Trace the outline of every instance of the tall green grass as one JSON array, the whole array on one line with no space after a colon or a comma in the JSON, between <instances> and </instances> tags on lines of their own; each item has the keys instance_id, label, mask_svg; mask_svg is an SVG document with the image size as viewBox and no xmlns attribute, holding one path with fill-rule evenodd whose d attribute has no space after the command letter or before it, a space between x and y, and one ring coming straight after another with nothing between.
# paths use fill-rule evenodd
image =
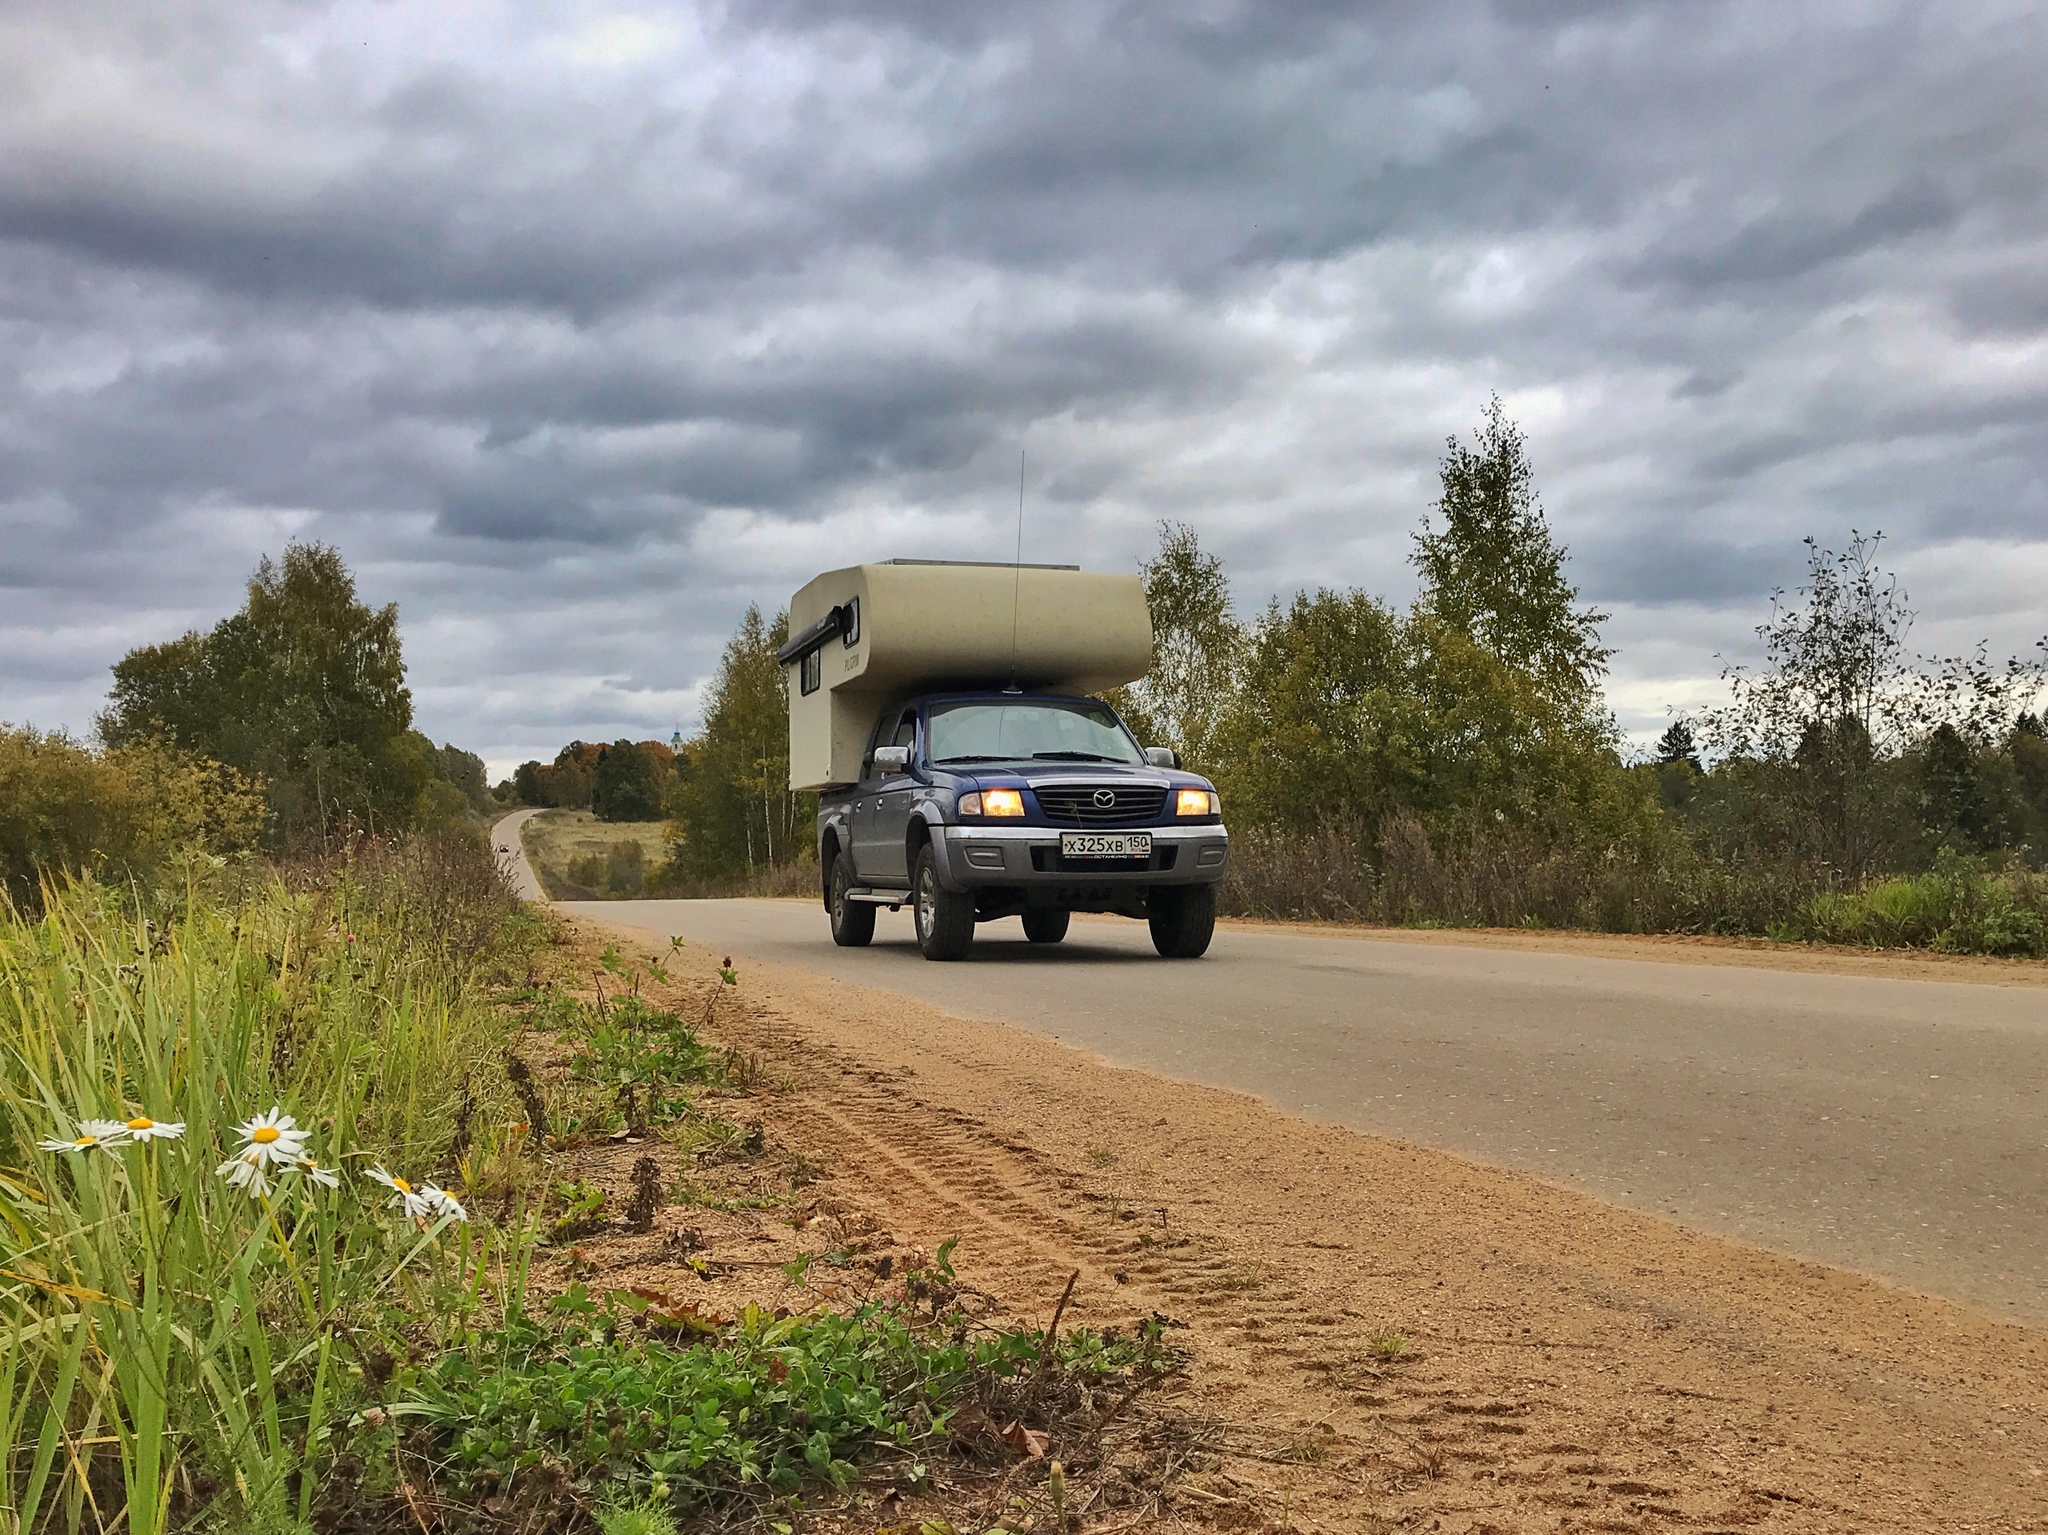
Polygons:
<instances>
[{"instance_id":1,"label":"tall green grass","mask_svg":"<svg viewBox=\"0 0 2048 1535\"><path fill-rule=\"evenodd\" d=\"M522 919L494 884L486 854L452 845L380 852L341 866L254 877L216 891L189 884L181 899L148 913L120 893L81 883L45 890L40 916L0 907L0 1535L61 1528L158 1533L204 1509L211 1524L283 1530L308 1517L331 1405L360 1386L359 1336L397 1316L443 1314L475 1305L491 1246L445 1218L424 1231L388 1207L392 1194L363 1175L375 1163L419 1183L470 1140L518 1117L503 1100L503 1027L489 994L493 969L519 969ZM243 1142L235 1126L278 1106L313 1133L307 1151L342 1182L330 1190L300 1170L261 1200L229 1186L216 1170ZM82 1120L182 1123L180 1137L77 1151L46 1151L39 1142L72 1139Z\"/></svg>"},{"instance_id":2,"label":"tall green grass","mask_svg":"<svg viewBox=\"0 0 2048 1535\"><path fill-rule=\"evenodd\" d=\"M1885 948L1928 948L1951 952L2023 957L2048 957L2048 878L2022 870L1988 871L1975 861L1945 851L1929 873L1876 880L1855 891L1823 895L1810 903L1793 919L1771 933L1773 937Z\"/></svg>"}]
</instances>

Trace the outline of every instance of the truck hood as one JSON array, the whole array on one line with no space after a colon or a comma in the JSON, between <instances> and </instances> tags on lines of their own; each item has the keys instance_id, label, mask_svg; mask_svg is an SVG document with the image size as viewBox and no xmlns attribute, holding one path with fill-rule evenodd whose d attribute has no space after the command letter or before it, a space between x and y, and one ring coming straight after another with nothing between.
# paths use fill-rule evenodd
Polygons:
<instances>
[{"instance_id":1,"label":"truck hood","mask_svg":"<svg viewBox=\"0 0 2048 1535\"><path fill-rule=\"evenodd\" d=\"M971 775L976 788L1054 786L1062 783L1117 784L1160 788L1169 791L1181 788L1214 789L1210 781L1190 773L1107 763L1062 763L1038 764L1028 768L1004 769L978 767Z\"/></svg>"}]
</instances>

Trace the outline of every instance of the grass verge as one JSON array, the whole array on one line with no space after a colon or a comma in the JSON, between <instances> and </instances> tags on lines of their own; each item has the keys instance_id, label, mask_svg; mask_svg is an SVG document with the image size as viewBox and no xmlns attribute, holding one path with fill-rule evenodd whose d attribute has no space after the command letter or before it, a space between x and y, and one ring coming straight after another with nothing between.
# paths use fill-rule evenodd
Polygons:
<instances>
[{"instance_id":1,"label":"grass verge","mask_svg":"<svg viewBox=\"0 0 2048 1535\"><path fill-rule=\"evenodd\" d=\"M730 966L689 994L656 955L583 954L506 896L487 848L463 840L363 848L333 863L214 874L161 901L82 884L48 892L39 916L0 911L0 1532L263 1532L567 1530L690 1509L790 1525L804 1498L849 1501L879 1465L915 1495L932 1460L1040 1463L1058 1435L1100 1434L1099 1388L1149 1382L1172 1368L1156 1329L1122 1338L1008 1328L967 1304L946 1257L875 1261L869 1239L843 1229L821 1244L815 1164L778 1152L736 1105L772 1092L758 1061L707 1036L749 1017ZM771 1213L797 1252L756 1258ZM660 1283L601 1280L650 1261L666 1270Z\"/></svg>"},{"instance_id":2,"label":"grass verge","mask_svg":"<svg viewBox=\"0 0 2048 1535\"><path fill-rule=\"evenodd\" d=\"M376 849L326 867L200 884L140 911L128 895L82 883L46 892L40 917L0 911L0 1485L0 1529L126 1527L150 1534L200 1515L262 1524L307 1516L328 1406L348 1398L348 1350L399 1312L446 1318L473 1310L498 1246L466 1228L458 1199L427 1194L434 1170L459 1153L510 1095L491 1070L505 1027L490 996L539 936L533 919L498 889L481 845L453 840L404 850ZM466 916L421 930L421 914L455 906Z\"/></svg>"}]
</instances>

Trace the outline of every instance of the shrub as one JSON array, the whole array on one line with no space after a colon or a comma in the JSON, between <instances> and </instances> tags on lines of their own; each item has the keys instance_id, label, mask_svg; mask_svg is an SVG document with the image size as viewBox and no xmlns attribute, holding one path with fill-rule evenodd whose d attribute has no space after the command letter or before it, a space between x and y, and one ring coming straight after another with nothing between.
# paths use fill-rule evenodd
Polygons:
<instances>
[{"instance_id":1,"label":"shrub","mask_svg":"<svg viewBox=\"0 0 2048 1535\"><path fill-rule=\"evenodd\" d=\"M230 769L176 751L159 740L144 738L115 750L94 750L63 735L0 727L0 885L9 899L33 911L45 881L88 872L114 881L154 882L188 852L218 855L252 847L262 831L263 805L259 786Z\"/></svg>"},{"instance_id":2,"label":"shrub","mask_svg":"<svg viewBox=\"0 0 2048 1535\"><path fill-rule=\"evenodd\" d=\"M1930 873L1877 880L1856 891L1821 895L1783 926L1783 937L1885 948L1916 947L1996 955L2048 957L2048 878L2024 871L1988 872L1981 863L1945 849Z\"/></svg>"},{"instance_id":3,"label":"shrub","mask_svg":"<svg viewBox=\"0 0 2048 1535\"><path fill-rule=\"evenodd\" d=\"M1716 861L1669 827L1654 827L1625 841L1593 845L1562 829L1507 825L1431 836L1419 817L1395 814L1373 834L1355 824L1329 821L1309 831L1233 830L1231 871L1220 891L1223 910L1232 915L1413 925L1579 928L1618 932L1704 932L1759 935L1796 914L1820 889L1814 870L1791 863Z\"/></svg>"}]
</instances>

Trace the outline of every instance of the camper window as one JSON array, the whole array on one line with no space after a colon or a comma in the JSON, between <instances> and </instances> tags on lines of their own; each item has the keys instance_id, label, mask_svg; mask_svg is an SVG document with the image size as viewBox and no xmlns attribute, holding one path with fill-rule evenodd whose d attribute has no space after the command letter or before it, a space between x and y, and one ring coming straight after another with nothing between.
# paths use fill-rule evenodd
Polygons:
<instances>
[{"instance_id":1,"label":"camper window","mask_svg":"<svg viewBox=\"0 0 2048 1535\"><path fill-rule=\"evenodd\" d=\"M800 663L800 693L806 696L816 692L820 688L822 679L822 650L814 649L803 656Z\"/></svg>"}]
</instances>

